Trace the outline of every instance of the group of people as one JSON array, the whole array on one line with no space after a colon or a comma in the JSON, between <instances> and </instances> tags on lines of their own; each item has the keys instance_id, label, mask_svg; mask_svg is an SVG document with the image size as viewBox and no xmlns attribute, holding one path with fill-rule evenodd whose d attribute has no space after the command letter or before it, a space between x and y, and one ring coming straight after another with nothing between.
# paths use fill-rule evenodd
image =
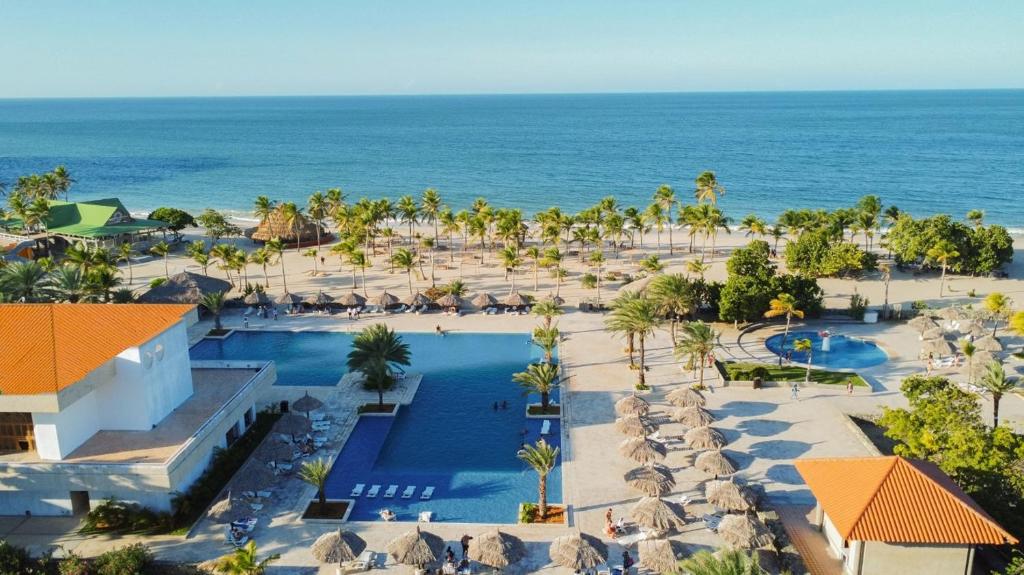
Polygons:
<instances>
[{"instance_id":1,"label":"group of people","mask_svg":"<svg viewBox=\"0 0 1024 575\"><path fill-rule=\"evenodd\" d=\"M606 518L604 531L605 535L613 539L625 532L625 523L624 518L620 518L616 521L613 522L613 511L611 507L606 511L605 520Z\"/></svg>"},{"instance_id":2,"label":"group of people","mask_svg":"<svg viewBox=\"0 0 1024 575\"><path fill-rule=\"evenodd\" d=\"M444 575L456 575L460 573L470 573L470 565L468 555L470 542L473 538L465 533L460 540L461 548L461 559L456 560L456 555L451 546L447 546L443 563L436 573ZM429 575L433 573L429 568L418 572L425 575Z\"/></svg>"},{"instance_id":3,"label":"group of people","mask_svg":"<svg viewBox=\"0 0 1024 575\"><path fill-rule=\"evenodd\" d=\"M502 410L507 410L508 406L508 404L506 400L502 400L500 403L496 401L493 404L493 411L497 412L500 408Z\"/></svg>"}]
</instances>

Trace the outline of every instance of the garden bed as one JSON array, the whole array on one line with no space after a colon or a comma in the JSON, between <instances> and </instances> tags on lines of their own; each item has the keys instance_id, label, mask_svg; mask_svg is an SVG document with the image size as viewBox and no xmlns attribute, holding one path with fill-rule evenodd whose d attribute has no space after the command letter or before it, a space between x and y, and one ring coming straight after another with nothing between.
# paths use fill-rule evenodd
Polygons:
<instances>
[{"instance_id":1,"label":"garden bed","mask_svg":"<svg viewBox=\"0 0 1024 575\"><path fill-rule=\"evenodd\" d=\"M347 520L349 514L352 507L353 501L349 499L328 499L325 506L322 509L318 500L311 500L308 504L302 516L302 520L323 521L333 521L337 522Z\"/></svg>"},{"instance_id":2,"label":"garden bed","mask_svg":"<svg viewBox=\"0 0 1024 575\"><path fill-rule=\"evenodd\" d=\"M750 384L754 378L755 369L763 378L763 385L768 386L794 382L803 383L806 376L806 367L798 364L785 365L752 363L728 362L721 362L718 369L726 382ZM848 381L852 380L855 388L870 389L870 385L857 373L830 371L812 368L810 372L810 383L821 385L846 387Z\"/></svg>"},{"instance_id":3,"label":"garden bed","mask_svg":"<svg viewBox=\"0 0 1024 575\"><path fill-rule=\"evenodd\" d=\"M361 416L393 416L397 414L398 408L398 404L392 403L386 403L382 405L375 403L367 403L359 406L357 413Z\"/></svg>"},{"instance_id":4,"label":"garden bed","mask_svg":"<svg viewBox=\"0 0 1024 575\"><path fill-rule=\"evenodd\" d=\"M535 503L524 503L519 505L519 523L524 524L539 524L562 525L567 524L567 507L563 505L553 504L548 504L546 517L542 520L537 518L537 507Z\"/></svg>"},{"instance_id":5,"label":"garden bed","mask_svg":"<svg viewBox=\"0 0 1024 575\"><path fill-rule=\"evenodd\" d=\"M540 403L527 405L526 418L558 418L560 415L560 405L556 404L549 404L548 408L545 411Z\"/></svg>"},{"instance_id":6,"label":"garden bed","mask_svg":"<svg viewBox=\"0 0 1024 575\"><path fill-rule=\"evenodd\" d=\"M222 329L210 329L205 336L206 338L215 339L225 339L231 335L234 330L232 329L220 328Z\"/></svg>"}]
</instances>

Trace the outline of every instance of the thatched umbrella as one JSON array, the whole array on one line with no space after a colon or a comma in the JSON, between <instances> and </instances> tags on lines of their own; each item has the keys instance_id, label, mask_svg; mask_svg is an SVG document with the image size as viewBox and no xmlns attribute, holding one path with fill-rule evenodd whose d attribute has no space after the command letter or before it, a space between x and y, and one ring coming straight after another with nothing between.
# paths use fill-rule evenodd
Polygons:
<instances>
[{"instance_id":1,"label":"thatched umbrella","mask_svg":"<svg viewBox=\"0 0 1024 575\"><path fill-rule=\"evenodd\" d=\"M937 357L946 356L954 354L956 350L952 343L944 339L935 339L931 340L927 340L922 343L922 355L925 356L931 354Z\"/></svg>"},{"instance_id":2,"label":"thatched umbrella","mask_svg":"<svg viewBox=\"0 0 1024 575\"><path fill-rule=\"evenodd\" d=\"M275 304L282 305L296 305L302 302L302 297L296 294L291 293L286 291L273 300Z\"/></svg>"},{"instance_id":3,"label":"thatched umbrella","mask_svg":"<svg viewBox=\"0 0 1024 575\"><path fill-rule=\"evenodd\" d=\"M517 291L511 294L505 298L502 302L504 305L512 307L517 307L529 305L530 301L527 297L522 295Z\"/></svg>"},{"instance_id":4,"label":"thatched umbrella","mask_svg":"<svg viewBox=\"0 0 1024 575\"><path fill-rule=\"evenodd\" d=\"M407 565L422 566L434 562L442 555L444 547L444 540L437 536L427 532L422 532L418 526L416 528L405 533L387 544L387 551L396 562Z\"/></svg>"},{"instance_id":5,"label":"thatched umbrella","mask_svg":"<svg viewBox=\"0 0 1024 575\"><path fill-rule=\"evenodd\" d=\"M690 387L682 387L674 390L667 394L666 398L669 402L678 407L703 406L707 403L704 397L699 391Z\"/></svg>"},{"instance_id":6,"label":"thatched umbrella","mask_svg":"<svg viewBox=\"0 0 1024 575\"><path fill-rule=\"evenodd\" d=\"M291 408L295 411L304 412L308 418L309 412L319 409L324 405L322 401L314 397L309 395L308 390L304 396L292 403Z\"/></svg>"},{"instance_id":7,"label":"thatched umbrella","mask_svg":"<svg viewBox=\"0 0 1024 575\"><path fill-rule=\"evenodd\" d=\"M684 438L687 444L693 449L718 449L726 445L726 441L721 432L708 426L694 427L685 433Z\"/></svg>"},{"instance_id":8,"label":"thatched umbrella","mask_svg":"<svg viewBox=\"0 0 1024 575\"><path fill-rule=\"evenodd\" d=\"M694 405L688 407L676 408L671 415L672 420L692 428L700 427L709 425L715 421L715 417L708 411L702 407Z\"/></svg>"},{"instance_id":9,"label":"thatched umbrella","mask_svg":"<svg viewBox=\"0 0 1024 575\"><path fill-rule=\"evenodd\" d=\"M208 276L189 272L182 272L171 276L158 286L141 295L138 300L141 303L165 303L188 304L199 304L206 293L227 292L231 290L232 286L229 282Z\"/></svg>"},{"instance_id":10,"label":"thatched umbrella","mask_svg":"<svg viewBox=\"0 0 1024 575\"><path fill-rule=\"evenodd\" d=\"M311 552L315 559L323 563L340 563L356 559L366 547L366 543L359 536L352 532L339 529L340 530L325 533L318 538L311 547Z\"/></svg>"},{"instance_id":11,"label":"thatched umbrella","mask_svg":"<svg viewBox=\"0 0 1024 575\"><path fill-rule=\"evenodd\" d=\"M705 495L708 502L722 509L733 511L746 511L755 509L755 499L752 493L744 487L737 484L729 479L722 481L709 481L705 487Z\"/></svg>"},{"instance_id":12,"label":"thatched umbrella","mask_svg":"<svg viewBox=\"0 0 1024 575\"><path fill-rule=\"evenodd\" d=\"M693 465L698 469L716 477L735 473L737 469L734 463L718 449L701 452L696 458Z\"/></svg>"},{"instance_id":13,"label":"thatched umbrella","mask_svg":"<svg viewBox=\"0 0 1024 575\"><path fill-rule=\"evenodd\" d=\"M657 426L645 418L639 415L626 415L615 420L615 427L617 431L631 437L645 437L653 433L657 428Z\"/></svg>"},{"instance_id":14,"label":"thatched umbrella","mask_svg":"<svg viewBox=\"0 0 1024 575\"><path fill-rule=\"evenodd\" d=\"M269 438L260 445L256 452L256 458L265 463L281 461L292 461L295 447L273 438Z\"/></svg>"},{"instance_id":15,"label":"thatched umbrella","mask_svg":"<svg viewBox=\"0 0 1024 575\"><path fill-rule=\"evenodd\" d=\"M268 295L260 291L254 291L243 298L243 303L250 305L268 305L272 302Z\"/></svg>"},{"instance_id":16,"label":"thatched umbrella","mask_svg":"<svg viewBox=\"0 0 1024 575\"><path fill-rule=\"evenodd\" d=\"M908 325L920 332L923 332L929 329L938 327L938 324L932 319L923 315L919 315L909 321Z\"/></svg>"},{"instance_id":17,"label":"thatched umbrella","mask_svg":"<svg viewBox=\"0 0 1024 575\"><path fill-rule=\"evenodd\" d=\"M638 294L644 292L653 279L658 276L653 274L623 285L618 289L618 293L623 294L630 293L634 293Z\"/></svg>"},{"instance_id":18,"label":"thatched umbrella","mask_svg":"<svg viewBox=\"0 0 1024 575\"><path fill-rule=\"evenodd\" d=\"M976 320L968 322L962 322L958 330L961 334L974 336L976 338L980 338L989 335L989 330L979 321Z\"/></svg>"},{"instance_id":19,"label":"thatched umbrella","mask_svg":"<svg viewBox=\"0 0 1024 575\"><path fill-rule=\"evenodd\" d=\"M338 302L340 305L348 307L355 307L364 305L366 301L365 297L353 291L351 291L341 298Z\"/></svg>"},{"instance_id":20,"label":"thatched umbrella","mask_svg":"<svg viewBox=\"0 0 1024 575\"><path fill-rule=\"evenodd\" d=\"M955 320L960 319L964 316L962 312L959 308L952 306L944 308L937 311L934 315L942 319L949 320Z\"/></svg>"},{"instance_id":21,"label":"thatched umbrella","mask_svg":"<svg viewBox=\"0 0 1024 575\"><path fill-rule=\"evenodd\" d=\"M718 534L729 544L735 547L753 549L765 547L773 543L773 537L760 520L749 514L730 514L723 517L718 527Z\"/></svg>"},{"instance_id":22,"label":"thatched umbrella","mask_svg":"<svg viewBox=\"0 0 1024 575\"><path fill-rule=\"evenodd\" d=\"M223 498L212 505L207 513L210 518L221 523L226 523L234 520L236 516L245 511L242 502L232 498L230 490Z\"/></svg>"},{"instance_id":23,"label":"thatched umbrella","mask_svg":"<svg viewBox=\"0 0 1024 575\"><path fill-rule=\"evenodd\" d=\"M318 306L328 305L334 301L333 297L320 290L317 294L311 295L303 299L303 302L309 305Z\"/></svg>"},{"instance_id":24,"label":"thatched umbrella","mask_svg":"<svg viewBox=\"0 0 1024 575\"><path fill-rule=\"evenodd\" d=\"M248 491L260 491L272 485L277 481L277 477L264 465L256 462L251 462L245 465L237 475L234 481L234 488L241 492Z\"/></svg>"},{"instance_id":25,"label":"thatched umbrella","mask_svg":"<svg viewBox=\"0 0 1024 575\"><path fill-rule=\"evenodd\" d=\"M558 537L552 542L549 551L549 556L553 562L563 567L576 570L581 569L591 569L607 561L608 555L608 547L597 538L586 534L577 533Z\"/></svg>"},{"instance_id":26,"label":"thatched umbrella","mask_svg":"<svg viewBox=\"0 0 1024 575\"><path fill-rule=\"evenodd\" d=\"M435 303L439 306L445 308L459 308L462 304L462 300L459 296L450 293L445 295L438 299Z\"/></svg>"},{"instance_id":27,"label":"thatched umbrella","mask_svg":"<svg viewBox=\"0 0 1024 575\"><path fill-rule=\"evenodd\" d=\"M996 338L990 335L987 335L977 338L973 343L976 349L980 351L995 352L999 352L1003 351L1003 346Z\"/></svg>"},{"instance_id":28,"label":"thatched umbrella","mask_svg":"<svg viewBox=\"0 0 1024 575\"><path fill-rule=\"evenodd\" d=\"M675 485L675 480L670 470L663 466L655 464L653 465L647 465L630 470L623 476L629 486L642 492L649 496L659 496L669 492Z\"/></svg>"},{"instance_id":29,"label":"thatched umbrella","mask_svg":"<svg viewBox=\"0 0 1024 575\"><path fill-rule=\"evenodd\" d=\"M497 299L488 293L481 292L470 301L475 306L480 308L484 308L494 306L498 304Z\"/></svg>"},{"instance_id":30,"label":"thatched umbrella","mask_svg":"<svg viewBox=\"0 0 1024 575\"><path fill-rule=\"evenodd\" d=\"M667 453L667 449L664 443L645 438L628 438L620 444L619 449L620 454L639 463L644 464L652 463L660 461L666 457Z\"/></svg>"},{"instance_id":31,"label":"thatched umbrella","mask_svg":"<svg viewBox=\"0 0 1024 575\"><path fill-rule=\"evenodd\" d=\"M491 567L501 569L522 559L526 553L524 544L519 538L495 529L473 538L468 553L469 559Z\"/></svg>"},{"instance_id":32,"label":"thatched umbrella","mask_svg":"<svg viewBox=\"0 0 1024 575\"><path fill-rule=\"evenodd\" d=\"M414 306L419 306L432 304L433 302L427 297L420 292L416 292L414 295L408 296L402 299L402 303L407 305Z\"/></svg>"},{"instance_id":33,"label":"thatched umbrella","mask_svg":"<svg viewBox=\"0 0 1024 575\"><path fill-rule=\"evenodd\" d=\"M642 569L664 575L673 575L680 572L678 565L679 561L672 546L672 541L667 539L646 539L638 542L639 561L638 566Z\"/></svg>"},{"instance_id":34,"label":"thatched umbrella","mask_svg":"<svg viewBox=\"0 0 1024 575\"><path fill-rule=\"evenodd\" d=\"M633 415L646 415L649 411L650 406L648 402L635 394L631 394L615 402L615 413L620 416Z\"/></svg>"},{"instance_id":35,"label":"thatched umbrella","mask_svg":"<svg viewBox=\"0 0 1024 575\"><path fill-rule=\"evenodd\" d=\"M923 340L940 339L944 337L944 331L938 327L932 327L934 328L929 328L922 332L920 337L922 341Z\"/></svg>"},{"instance_id":36,"label":"thatched umbrella","mask_svg":"<svg viewBox=\"0 0 1024 575\"><path fill-rule=\"evenodd\" d=\"M311 431L311 423L309 419L294 413L289 413L284 415L275 423L274 428L277 433L288 435L293 437L297 435L303 435Z\"/></svg>"},{"instance_id":37,"label":"thatched umbrella","mask_svg":"<svg viewBox=\"0 0 1024 575\"><path fill-rule=\"evenodd\" d=\"M663 500L657 497L644 497L631 508L631 516L636 523L642 527L659 531L681 530L685 523L685 512L681 505Z\"/></svg>"},{"instance_id":38,"label":"thatched umbrella","mask_svg":"<svg viewBox=\"0 0 1024 575\"><path fill-rule=\"evenodd\" d=\"M396 305L401 301L398 297L385 291L377 297L373 298L372 303L379 306L383 307L387 307Z\"/></svg>"}]
</instances>

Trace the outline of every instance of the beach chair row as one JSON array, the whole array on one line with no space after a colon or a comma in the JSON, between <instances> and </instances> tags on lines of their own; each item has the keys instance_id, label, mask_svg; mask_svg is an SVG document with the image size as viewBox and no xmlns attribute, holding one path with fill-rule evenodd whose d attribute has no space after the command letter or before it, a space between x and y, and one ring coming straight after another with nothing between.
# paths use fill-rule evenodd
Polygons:
<instances>
[{"instance_id":1,"label":"beach chair row","mask_svg":"<svg viewBox=\"0 0 1024 575\"><path fill-rule=\"evenodd\" d=\"M366 484L358 483L354 487L349 495L354 498L364 496L367 498L376 498L380 493L381 485L374 484L366 491ZM398 492L399 486L391 483L383 493L383 498L394 498ZM418 486L410 485L405 488L401 494L401 499L409 499L413 498ZM435 488L434 486L427 486L422 491L420 495L420 500L428 500L432 498Z\"/></svg>"}]
</instances>

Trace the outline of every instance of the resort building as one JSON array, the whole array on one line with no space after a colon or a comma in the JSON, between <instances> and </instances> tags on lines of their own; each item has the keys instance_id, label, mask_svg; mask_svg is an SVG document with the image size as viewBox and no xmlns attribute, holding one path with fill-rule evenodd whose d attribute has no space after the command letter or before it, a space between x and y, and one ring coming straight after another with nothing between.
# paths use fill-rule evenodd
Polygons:
<instances>
[{"instance_id":1,"label":"resort building","mask_svg":"<svg viewBox=\"0 0 1024 575\"><path fill-rule=\"evenodd\" d=\"M107 198L73 203L59 200L50 200L48 213L43 222L46 232L30 234L24 237L32 237L38 243L48 239L59 247L81 241L91 246L114 246L123 243L136 243L145 241L157 233L162 233L167 224L161 221L134 218L117 198ZM17 217L0 221L0 227L26 234L22 229L23 223ZM30 256L26 253L17 253L25 258ZM19 247L15 251L22 252L23 248Z\"/></svg>"},{"instance_id":2,"label":"resort building","mask_svg":"<svg viewBox=\"0 0 1024 575\"><path fill-rule=\"evenodd\" d=\"M8 304L0 308L0 514L59 515L86 512L92 502L111 497L169 511L173 495L188 488L206 467L215 448L229 445L255 421L258 397L275 379L273 363L200 365L190 363L187 328L198 318L192 305Z\"/></svg>"},{"instance_id":3,"label":"resort building","mask_svg":"<svg viewBox=\"0 0 1024 575\"><path fill-rule=\"evenodd\" d=\"M903 575L962 575L972 573L975 545L1016 544L1017 540L1000 526L934 464L895 456L797 460L794 464L817 500L813 523L822 531L831 551L842 559L844 572L853 575L866 575L899 573Z\"/></svg>"}]
</instances>

